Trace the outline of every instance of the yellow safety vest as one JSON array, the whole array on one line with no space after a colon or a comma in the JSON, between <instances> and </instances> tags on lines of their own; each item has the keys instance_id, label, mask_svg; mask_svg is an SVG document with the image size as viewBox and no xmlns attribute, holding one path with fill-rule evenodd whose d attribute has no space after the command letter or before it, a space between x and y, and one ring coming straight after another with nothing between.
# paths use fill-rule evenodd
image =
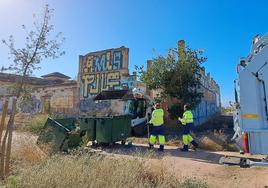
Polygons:
<instances>
[{"instance_id":1,"label":"yellow safety vest","mask_svg":"<svg viewBox=\"0 0 268 188\"><path fill-rule=\"evenodd\" d=\"M183 125L186 125L188 123L193 123L193 115L191 111L186 111L183 113L183 117L181 121Z\"/></svg>"},{"instance_id":2,"label":"yellow safety vest","mask_svg":"<svg viewBox=\"0 0 268 188\"><path fill-rule=\"evenodd\" d=\"M159 126L163 125L164 121L163 119L164 115L164 113L163 109L157 109L152 112L152 117L149 123L153 124L155 126Z\"/></svg>"}]
</instances>

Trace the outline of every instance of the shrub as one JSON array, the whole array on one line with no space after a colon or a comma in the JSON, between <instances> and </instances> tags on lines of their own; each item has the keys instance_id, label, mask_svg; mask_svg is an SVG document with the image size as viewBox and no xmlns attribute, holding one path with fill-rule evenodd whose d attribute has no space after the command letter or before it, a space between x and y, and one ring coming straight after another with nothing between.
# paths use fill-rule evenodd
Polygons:
<instances>
[{"instance_id":1,"label":"shrub","mask_svg":"<svg viewBox=\"0 0 268 188\"><path fill-rule=\"evenodd\" d=\"M38 115L36 115L32 118L31 119L25 126L25 130L32 133L37 134L39 134L46 122L48 118L48 115L40 114Z\"/></svg>"},{"instance_id":2,"label":"shrub","mask_svg":"<svg viewBox=\"0 0 268 188\"><path fill-rule=\"evenodd\" d=\"M45 101L44 106L44 111L49 114L50 114L51 110L51 108L50 101Z\"/></svg>"},{"instance_id":3,"label":"shrub","mask_svg":"<svg viewBox=\"0 0 268 188\"><path fill-rule=\"evenodd\" d=\"M7 179L7 188L13 188L17 187L18 180L17 179L15 176L9 176Z\"/></svg>"}]
</instances>

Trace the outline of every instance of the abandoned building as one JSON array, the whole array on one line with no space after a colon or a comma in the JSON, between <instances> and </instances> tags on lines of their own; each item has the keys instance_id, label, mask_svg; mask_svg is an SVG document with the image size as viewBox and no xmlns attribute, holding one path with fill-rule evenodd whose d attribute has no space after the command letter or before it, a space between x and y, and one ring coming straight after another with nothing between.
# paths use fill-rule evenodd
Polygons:
<instances>
[{"instance_id":1,"label":"abandoned building","mask_svg":"<svg viewBox=\"0 0 268 188\"><path fill-rule=\"evenodd\" d=\"M18 105L18 111L26 113L37 113L42 112L70 114L76 113L76 109L75 107L77 104L77 82L74 80L70 80L70 77L67 76L58 72L55 72L50 74L41 76L43 78L32 77L28 77L25 81L30 92L32 96L32 101L25 104ZM11 99L14 94L14 84L20 76L14 75L15 74L0 73L0 85L1 83L0 92L0 110L2 111L4 101L5 97ZM9 104L9 110L11 107L11 101Z\"/></svg>"},{"instance_id":2,"label":"abandoned building","mask_svg":"<svg viewBox=\"0 0 268 188\"><path fill-rule=\"evenodd\" d=\"M137 87L144 91L152 98L156 97L157 91L149 91L145 84L137 80L137 76L134 71L131 75L129 72L129 49L123 46L119 48L87 53L89 54L79 56L79 70L77 80L72 80L67 76L58 72L53 73L41 76L41 78L29 77L26 79L27 87L31 89L32 98L32 102L20 105L18 109L22 112L27 113L55 113L77 115L95 115L103 110L110 111L114 111L122 105L117 102L107 100L102 102L100 101L96 103L93 98L102 92L122 90L122 91L131 90ZM202 77L202 87L203 97L201 102L194 111L196 124L200 124L206 121L214 115L220 112L221 105L220 98L220 88L210 75L205 72L205 68L201 73ZM0 73L0 111L3 108L4 98L10 98L13 96L12 91L12 87L19 76L5 73ZM173 102L171 100L164 103L165 109ZM151 65L153 61L147 61L147 68ZM165 113L165 119L169 120L168 113ZM9 107L11 109L11 103Z\"/></svg>"}]
</instances>

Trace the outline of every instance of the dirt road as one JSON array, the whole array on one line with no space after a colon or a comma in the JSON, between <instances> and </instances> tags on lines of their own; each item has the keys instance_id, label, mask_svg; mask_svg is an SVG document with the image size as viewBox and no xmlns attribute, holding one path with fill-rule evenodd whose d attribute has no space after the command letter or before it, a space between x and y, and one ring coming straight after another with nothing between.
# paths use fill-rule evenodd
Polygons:
<instances>
[{"instance_id":1,"label":"dirt road","mask_svg":"<svg viewBox=\"0 0 268 188\"><path fill-rule=\"evenodd\" d=\"M148 165L154 168L158 168L169 172L180 178L189 177L195 177L204 180L212 187L220 188L224 187L233 188L237 187L250 188L256 187L261 188L268 187L268 168L253 167L244 169L236 166L224 166L219 164L220 157L226 155L237 155L237 153L223 152L199 151L194 152L194 151L186 153L179 151L178 147L170 146L166 146L166 149L164 153L159 153L155 148L155 152L151 152L148 158L148 152L147 145L143 144L134 144L132 147L124 146L118 144L113 147L101 148L104 153L121 156L131 156L146 157ZM21 145L30 144L35 145L36 139L37 137L30 134L20 133L16 132L14 135L13 146L13 154L20 148Z\"/></svg>"},{"instance_id":2,"label":"dirt road","mask_svg":"<svg viewBox=\"0 0 268 188\"><path fill-rule=\"evenodd\" d=\"M176 147L171 146L167 146L164 154L159 153L155 148L155 154L150 157L149 164L150 165L158 167L159 169L163 169L175 175L180 178L189 177L195 177L203 180L207 182L211 187L220 188L237 188L241 187L246 188L261 188L268 187L268 167L263 167L241 168L237 166L228 166L220 165L219 162L220 157L227 155L235 156L239 153L231 152L223 152L201 151L193 151L186 153L181 151ZM131 148L123 147L119 145L112 149L103 149L108 153L116 153L122 155L136 155L136 153L146 153L148 149L146 145L142 144L136 144ZM253 156L258 158L261 156Z\"/></svg>"}]
</instances>

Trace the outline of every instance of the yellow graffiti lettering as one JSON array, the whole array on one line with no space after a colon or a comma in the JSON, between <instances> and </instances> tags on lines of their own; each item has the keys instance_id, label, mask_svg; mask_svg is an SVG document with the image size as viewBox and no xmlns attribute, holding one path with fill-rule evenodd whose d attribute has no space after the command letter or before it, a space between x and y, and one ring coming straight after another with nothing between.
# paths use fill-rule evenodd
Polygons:
<instances>
[{"instance_id":1,"label":"yellow graffiti lettering","mask_svg":"<svg viewBox=\"0 0 268 188\"><path fill-rule=\"evenodd\" d=\"M101 78L101 91L105 91L109 89L109 87L107 85L107 74L106 73L102 73Z\"/></svg>"},{"instance_id":2,"label":"yellow graffiti lettering","mask_svg":"<svg viewBox=\"0 0 268 188\"><path fill-rule=\"evenodd\" d=\"M91 76L95 76L94 85L92 83L90 86L90 94L96 94L100 92L99 81L100 83L100 74L96 74Z\"/></svg>"},{"instance_id":3,"label":"yellow graffiti lettering","mask_svg":"<svg viewBox=\"0 0 268 188\"><path fill-rule=\"evenodd\" d=\"M94 58L95 56L89 55L91 56L86 57L86 61L83 65L82 70L82 74L81 78L82 82L82 96L85 98L90 96L88 95L95 95L103 91L118 89L116 87L120 86L120 71L113 71L113 65L112 61L113 61L111 52L109 50L107 53L106 51L104 58L106 62L102 64L103 60L101 62L97 62L97 66L102 66L99 70L102 72L95 72L95 71ZM105 70L106 71L101 71L101 70Z\"/></svg>"},{"instance_id":4,"label":"yellow graffiti lettering","mask_svg":"<svg viewBox=\"0 0 268 188\"><path fill-rule=\"evenodd\" d=\"M88 86L89 82L88 79L88 75L84 75L83 77L82 75L83 89L83 96L86 97L88 96Z\"/></svg>"},{"instance_id":5,"label":"yellow graffiti lettering","mask_svg":"<svg viewBox=\"0 0 268 188\"><path fill-rule=\"evenodd\" d=\"M121 85L120 84L120 72L111 72L107 73L107 86L110 88L108 89L113 89L113 87Z\"/></svg>"},{"instance_id":6,"label":"yellow graffiti lettering","mask_svg":"<svg viewBox=\"0 0 268 188\"><path fill-rule=\"evenodd\" d=\"M106 55L106 61L107 65L106 63L107 69L109 71L113 69L113 67L111 61L111 52L107 52Z\"/></svg>"},{"instance_id":7,"label":"yellow graffiti lettering","mask_svg":"<svg viewBox=\"0 0 268 188\"><path fill-rule=\"evenodd\" d=\"M93 72L93 56L88 56L86 60L86 61L83 71L85 73L89 73Z\"/></svg>"}]
</instances>

